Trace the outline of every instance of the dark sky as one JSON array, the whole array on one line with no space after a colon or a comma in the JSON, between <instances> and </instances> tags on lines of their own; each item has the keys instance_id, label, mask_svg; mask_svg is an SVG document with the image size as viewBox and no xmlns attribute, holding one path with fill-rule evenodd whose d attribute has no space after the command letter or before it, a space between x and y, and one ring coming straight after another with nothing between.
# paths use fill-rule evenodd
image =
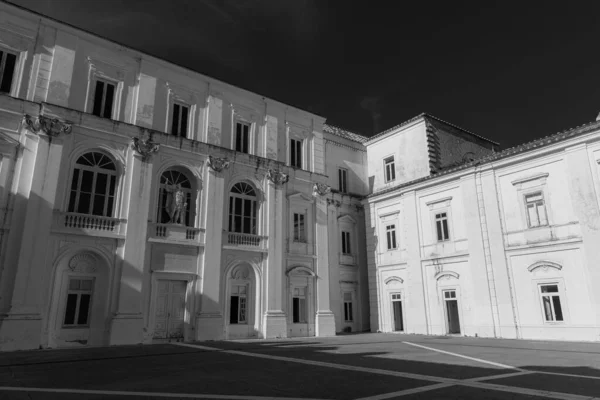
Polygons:
<instances>
[{"instance_id":1,"label":"dark sky","mask_svg":"<svg viewBox=\"0 0 600 400\"><path fill-rule=\"evenodd\" d=\"M277 0L12 0L14 3L227 82L326 117L328 122L368 136L393 126L422 112L426 112L496 141L504 148L593 121L600 110L600 2L560 1L478 2Z\"/></svg>"}]
</instances>

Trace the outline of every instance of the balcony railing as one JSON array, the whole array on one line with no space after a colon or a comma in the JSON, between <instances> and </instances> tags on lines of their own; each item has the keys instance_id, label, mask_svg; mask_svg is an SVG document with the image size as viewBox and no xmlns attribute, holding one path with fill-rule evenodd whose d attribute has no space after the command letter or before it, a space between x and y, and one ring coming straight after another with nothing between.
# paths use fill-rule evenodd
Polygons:
<instances>
[{"instance_id":1,"label":"balcony railing","mask_svg":"<svg viewBox=\"0 0 600 400\"><path fill-rule=\"evenodd\" d=\"M64 212L55 212L54 219L54 229L72 233L78 233L96 236L119 236L124 234L125 221L117 218L93 215Z\"/></svg>"},{"instance_id":2,"label":"balcony railing","mask_svg":"<svg viewBox=\"0 0 600 400\"><path fill-rule=\"evenodd\" d=\"M149 225L149 237L151 241L160 241L196 245L204 244L204 229L189 227L177 224L170 224L154 223Z\"/></svg>"},{"instance_id":3,"label":"balcony railing","mask_svg":"<svg viewBox=\"0 0 600 400\"><path fill-rule=\"evenodd\" d=\"M267 238L263 236L256 235L244 233L227 232L227 242L226 242L228 246L237 247L253 248L261 250L266 248Z\"/></svg>"}]
</instances>

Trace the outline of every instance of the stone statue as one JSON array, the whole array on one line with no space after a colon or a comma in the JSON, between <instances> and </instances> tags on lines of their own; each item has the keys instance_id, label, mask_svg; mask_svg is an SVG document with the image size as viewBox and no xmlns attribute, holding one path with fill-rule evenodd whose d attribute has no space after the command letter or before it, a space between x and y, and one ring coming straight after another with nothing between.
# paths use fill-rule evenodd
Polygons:
<instances>
[{"instance_id":1,"label":"stone statue","mask_svg":"<svg viewBox=\"0 0 600 400\"><path fill-rule=\"evenodd\" d=\"M180 184L178 184L174 187L167 188L167 194L166 209L168 214L170 218L170 223L177 224L183 224L183 222L180 222L181 218L182 212L185 212L185 208L187 207L186 196L185 192L182 189Z\"/></svg>"}]
</instances>

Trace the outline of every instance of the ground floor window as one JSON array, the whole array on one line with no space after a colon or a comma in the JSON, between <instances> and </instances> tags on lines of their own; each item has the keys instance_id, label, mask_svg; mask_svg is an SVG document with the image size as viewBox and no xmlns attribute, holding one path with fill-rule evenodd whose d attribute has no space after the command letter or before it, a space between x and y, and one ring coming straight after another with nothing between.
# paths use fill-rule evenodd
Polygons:
<instances>
[{"instance_id":1,"label":"ground floor window","mask_svg":"<svg viewBox=\"0 0 600 400\"><path fill-rule=\"evenodd\" d=\"M233 285L232 287L230 299L230 324L247 324L247 285Z\"/></svg>"},{"instance_id":2,"label":"ground floor window","mask_svg":"<svg viewBox=\"0 0 600 400\"><path fill-rule=\"evenodd\" d=\"M307 287L294 287L293 292L292 305L293 323L307 323L306 291Z\"/></svg>"},{"instance_id":3,"label":"ground floor window","mask_svg":"<svg viewBox=\"0 0 600 400\"><path fill-rule=\"evenodd\" d=\"M343 296L344 298L344 318L345 322L352 322L353 320L353 308L352 293L350 292L344 292Z\"/></svg>"},{"instance_id":4,"label":"ground floor window","mask_svg":"<svg viewBox=\"0 0 600 400\"><path fill-rule=\"evenodd\" d=\"M544 314L544 318L546 322L559 322L564 320L563 315L561 302L558 284L544 284L540 286L540 292Z\"/></svg>"},{"instance_id":5,"label":"ground floor window","mask_svg":"<svg viewBox=\"0 0 600 400\"><path fill-rule=\"evenodd\" d=\"M404 330L403 312L402 301L402 293L391 293L392 308L393 328L394 331L403 332Z\"/></svg>"},{"instance_id":6,"label":"ground floor window","mask_svg":"<svg viewBox=\"0 0 600 400\"><path fill-rule=\"evenodd\" d=\"M69 278L66 304L63 325L66 327L84 327L89 326L91 304L94 280L91 278Z\"/></svg>"}]
</instances>

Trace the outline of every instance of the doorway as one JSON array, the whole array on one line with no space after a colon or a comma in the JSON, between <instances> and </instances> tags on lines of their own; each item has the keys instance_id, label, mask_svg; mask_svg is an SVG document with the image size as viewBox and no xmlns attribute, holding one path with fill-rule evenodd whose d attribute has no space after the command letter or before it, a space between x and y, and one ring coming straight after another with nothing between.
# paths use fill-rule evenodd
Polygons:
<instances>
[{"instance_id":1,"label":"doorway","mask_svg":"<svg viewBox=\"0 0 600 400\"><path fill-rule=\"evenodd\" d=\"M392 303L393 325L393 332L404 332L403 313L402 300L401 293L392 293L391 296Z\"/></svg>"},{"instance_id":2,"label":"doorway","mask_svg":"<svg viewBox=\"0 0 600 400\"><path fill-rule=\"evenodd\" d=\"M159 280L158 285L156 305L154 339L182 339L184 336L185 295L187 286L187 281L171 280Z\"/></svg>"},{"instance_id":3,"label":"doorway","mask_svg":"<svg viewBox=\"0 0 600 400\"><path fill-rule=\"evenodd\" d=\"M456 294L456 290L449 290L442 292L444 293L444 297L446 313L447 325L449 334L460 334L461 330L460 327L460 323L458 306L458 302Z\"/></svg>"}]
</instances>

